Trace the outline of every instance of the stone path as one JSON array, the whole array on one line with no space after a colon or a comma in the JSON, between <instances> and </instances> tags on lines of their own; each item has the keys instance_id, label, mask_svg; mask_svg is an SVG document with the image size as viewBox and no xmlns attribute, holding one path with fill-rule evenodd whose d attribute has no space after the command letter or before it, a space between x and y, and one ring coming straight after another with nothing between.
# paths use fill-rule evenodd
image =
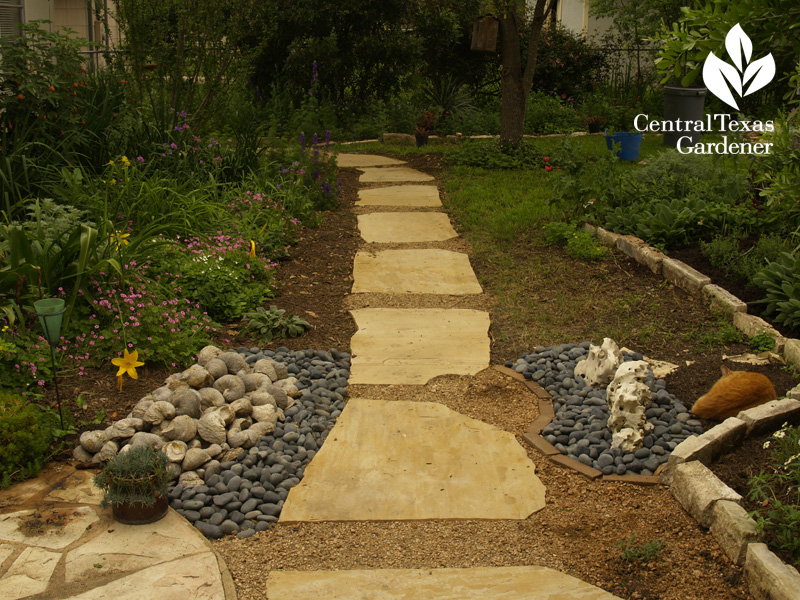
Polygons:
<instances>
[{"instance_id":1,"label":"stone path","mask_svg":"<svg viewBox=\"0 0 800 600\"><path fill-rule=\"evenodd\" d=\"M235 596L232 580L223 562L198 530L170 508L165 518L154 524L133 526L121 524L113 520L110 509L101 509L102 492L92 484L93 473L51 463L36 479L14 485L0 493L0 600L14 600L30 597L57 599L105 600L110 598L132 600L194 599L205 600L233 600Z\"/></svg>"},{"instance_id":2,"label":"stone path","mask_svg":"<svg viewBox=\"0 0 800 600\"><path fill-rule=\"evenodd\" d=\"M535 474L535 466L512 434L459 414L438 403L351 398L321 448L306 469L302 481L289 492L279 523L318 521L382 521L438 519L525 519L545 506L545 489ZM458 237L445 213L434 210L442 205L435 185L408 185L433 179L429 175L371 155L339 155L339 164L361 169L360 184L402 183L398 185L362 188L357 202L359 231L370 248L355 255L353 294L468 296L483 293L465 254L436 248L396 248L400 245L440 242ZM436 376L448 374L472 375L490 366L489 315L484 311L453 308L393 308L374 306L351 311L358 329L351 342L351 384L394 385L423 385ZM270 600L335 600L423 598L434 600L543 600L568 599L614 600L616 596L562 573L539 566L461 569L391 569L340 571L271 571L266 584ZM379 212L391 206L400 212ZM392 244L392 249L380 249L379 244Z\"/></svg>"},{"instance_id":3,"label":"stone path","mask_svg":"<svg viewBox=\"0 0 800 600\"><path fill-rule=\"evenodd\" d=\"M338 520L467 519L524 519L545 505L545 488L536 476L534 465L512 434L457 413L438 403L350 399L319 453L307 467L302 482L290 491L279 522ZM200 532L171 509L163 520L149 525L129 526L114 522L108 509L100 509L101 492L91 484L92 473L53 463L37 478L0 492L0 600L36 599L235 600L236 593L226 566ZM412 249L393 247L404 243L435 242L457 237L446 214L433 210L441 206L436 186L419 184L434 179L391 158L362 155L340 155L338 164L362 169L361 183L401 183L362 189L357 207L406 207L409 212L359 214L359 227L367 244L392 244L393 248L359 252L354 267L354 294L472 296L482 293L466 255L436 248ZM342 571L272 571L265 581L270 600L367 600L421 598L432 600L615 600L615 596L565 574L539 566L458 569L389 569ZM489 313L467 309L369 307L351 311L359 328L352 341L351 383L421 385L442 374L473 374L489 367Z\"/></svg>"}]
</instances>

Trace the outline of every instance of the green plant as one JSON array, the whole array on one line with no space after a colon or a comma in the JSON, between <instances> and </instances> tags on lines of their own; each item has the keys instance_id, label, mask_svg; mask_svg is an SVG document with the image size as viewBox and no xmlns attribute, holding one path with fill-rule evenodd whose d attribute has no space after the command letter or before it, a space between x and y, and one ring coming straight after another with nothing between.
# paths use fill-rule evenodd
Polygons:
<instances>
[{"instance_id":1,"label":"green plant","mask_svg":"<svg viewBox=\"0 0 800 600\"><path fill-rule=\"evenodd\" d=\"M569 239L576 230L575 225L568 223L557 221L549 222L544 225L545 237L545 245L563 245L567 243Z\"/></svg>"},{"instance_id":2,"label":"green plant","mask_svg":"<svg viewBox=\"0 0 800 600\"><path fill-rule=\"evenodd\" d=\"M521 169L533 167L541 168L541 153L535 144L529 141L522 144L516 149L505 147L496 140L467 140L449 155L448 161L457 165L480 167L487 169Z\"/></svg>"},{"instance_id":3,"label":"green plant","mask_svg":"<svg viewBox=\"0 0 800 600\"><path fill-rule=\"evenodd\" d=\"M599 243L596 236L589 232L584 230L577 230L567 239L566 249L567 253L581 260L589 260L593 261L604 260L608 255L608 249Z\"/></svg>"},{"instance_id":4,"label":"green plant","mask_svg":"<svg viewBox=\"0 0 800 600\"><path fill-rule=\"evenodd\" d=\"M286 311L282 309L278 309L276 305L271 305L269 310L259 306L255 311L246 312L243 319L243 331L248 331L257 335L262 343L268 343L275 339L288 337L293 338L300 336L312 327L308 322L294 314L285 315Z\"/></svg>"},{"instance_id":5,"label":"green plant","mask_svg":"<svg viewBox=\"0 0 800 600\"><path fill-rule=\"evenodd\" d=\"M766 305L765 310L766 315L774 315L775 321L793 329L800 328L800 257L784 251L777 260L768 262L767 266L757 273L754 279L754 283L765 290L765 297L757 302Z\"/></svg>"},{"instance_id":6,"label":"green plant","mask_svg":"<svg viewBox=\"0 0 800 600\"><path fill-rule=\"evenodd\" d=\"M765 511L757 510L752 514L756 519L757 527L769 535L769 544L788 553L796 565L800 565L800 429L784 423L781 429L773 434L770 440L764 442L764 448L772 448L771 468L750 479L748 498L753 501L762 502L769 508Z\"/></svg>"},{"instance_id":7,"label":"green plant","mask_svg":"<svg viewBox=\"0 0 800 600\"><path fill-rule=\"evenodd\" d=\"M85 92L87 78L80 53L81 47L87 45L89 41L71 37L75 32L67 30L53 34L41 28L41 22L35 21L23 25L23 36L0 36L0 111L0 208L9 216L17 203L26 198L43 192L47 181L54 173L53 164L60 166L75 162L78 158L74 149L86 139L84 125L89 117L77 101Z\"/></svg>"},{"instance_id":8,"label":"green plant","mask_svg":"<svg viewBox=\"0 0 800 600\"><path fill-rule=\"evenodd\" d=\"M649 562L656 558L663 550L665 543L661 540L650 540L646 542L638 542L634 533L627 540L623 539L615 545L621 550L621 559L623 563L636 562Z\"/></svg>"},{"instance_id":9,"label":"green plant","mask_svg":"<svg viewBox=\"0 0 800 600\"><path fill-rule=\"evenodd\" d=\"M746 250L741 249L743 243L746 239L746 235L742 231L735 230L727 234L718 234L709 242L701 241L700 247L703 254L715 268L723 270L726 274L743 282L752 283L755 276L769 261L777 260L783 252L791 251L792 247L783 236L776 234L766 234L759 236L755 244Z\"/></svg>"},{"instance_id":10,"label":"green plant","mask_svg":"<svg viewBox=\"0 0 800 600\"><path fill-rule=\"evenodd\" d=\"M569 133L579 128L580 122L579 112L575 109L573 98L561 99L552 94L541 92L532 92L528 99L525 117L525 130L529 133L541 133L545 134L560 133Z\"/></svg>"},{"instance_id":11,"label":"green plant","mask_svg":"<svg viewBox=\"0 0 800 600\"><path fill-rule=\"evenodd\" d=\"M771 351L775 350L776 340L775 335L766 331L762 331L757 334L749 338L748 343L752 351L757 353Z\"/></svg>"},{"instance_id":12,"label":"green plant","mask_svg":"<svg viewBox=\"0 0 800 600\"><path fill-rule=\"evenodd\" d=\"M104 466L101 472L94 477L94 484L105 492L101 506L105 507L109 504L138 503L147 506L152 506L160 496L166 493L168 478L168 460L165 454L148 445L131 447L128 451L119 453Z\"/></svg>"},{"instance_id":13,"label":"green plant","mask_svg":"<svg viewBox=\"0 0 800 600\"><path fill-rule=\"evenodd\" d=\"M22 481L35 476L39 473L48 457L52 439L50 424L45 414L36 406L28 403L21 397L11 393L0 391L0 489L6 488L16 481Z\"/></svg>"},{"instance_id":14,"label":"green plant","mask_svg":"<svg viewBox=\"0 0 800 600\"><path fill-rule=\"evenodd\" d=\"M419 115L415 123L415 128L414 133L417 135L429 135L433 133L436 121L436 115L430 111L424 109Z\"/></svg>"},{"instance_id":15,"label":"green plant","mask_svg":"<svg viewBox=\"0 0 800 600\"><path fill-rule=\"evenodd\" d=\"M441 119L448 119L469 114L475 110L470 97L462 81L450 75L444 75L434 79L431 85L423 90L423 95L429 102Z\"/></svg>"},{"instance_id":16,"label":"green plant","mask_svg":"<svg viewBox=\"0 0 800 600\"><path fill-rule=\"evenodd\" d=\"M706 346L722 346L734 343L742 343L744 335L724 316L719 315L716 321L716 328L706 332L700 336L700 343Z\"/></svg>"}]
</instances>

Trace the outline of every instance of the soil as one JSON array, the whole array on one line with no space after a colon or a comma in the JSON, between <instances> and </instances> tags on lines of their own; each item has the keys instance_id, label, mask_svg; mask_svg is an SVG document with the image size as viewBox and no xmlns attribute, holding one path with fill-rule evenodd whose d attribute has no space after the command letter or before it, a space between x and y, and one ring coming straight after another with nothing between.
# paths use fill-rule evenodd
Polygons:
<instances>
[{"instance_id":1,"label":"soil","mask_svg":"<svg viewBox=\"0 0 800 600\"><path fill-rule=\"evenodd\" d=\"M711 470L723 481L743 497L742 506L750 513L757 512L766 517L774 503L771 499L765 501L750 499L751 486L750 482L751 478L765 472L774 472L777 467L773 467L773 450L764 447L764 443L772 438L770 434L747 439L733 451L722 457L711 466ZM798 492L796 487L792 487L787 483L781 484L774 484L772 488L776 498L785 504L797 503ZM774 538L770 531L766 529L763 539L780 558L788 564L800 565L800 560L786 551L777 548L773 542Z\"/></svg>"},{"instance_id":2,"label":"soil","mask_svg":"<svg viewBox=\"0 0 800 600\"><path fill-rule=\"evenodd\" d=\"M441 521L365 523L312 523L275 527L246 539L228 538L213 543L228 564L241 600L265 598L265 578L271 569L433 568L448 567L540 565L558 569L630 600L751 599L740 567L729 562L709 533L684 512L665 487L592 481L545 459L521 438L538 413L534 396L520 383L490 368L473 377L441 376L422 386L351 386L351 396L442 402L453 409L513 433L526 449L547 489L547 506L524 521ZM643 304L656 298L665 314L664 332L652 336L647 347L632 348L653 357L681 365L667 380L668 389L689 404L709 389L720 374L720 351L730 355L749 351L745 345L733 344L710 351L686 342L682 334L714 322L698 299L691 298L617 251L612 259L598 264L579 263L581 269L568 274L569 284L559 279L537 281L530 290L539 299L538 312L556 309L551 301L576 286L591 286L603 291L597 306L584 307L574 321L551 339L530 339L533 324L499 311L493 286L496 266L472 257L473 267L486 292L479 305L491 313L492 364L519 357L521 348L587 339L588 324L616 327L620 321L649 318L645 305L627 307L622 301L637 293ZM356 325L347 310L364 305L349 298L354 253L362 244L355 224L358 170L341 169L342 193L338 208L329 212L319 228L305 230L278 271L279 295L270 302L308 320L314 328L301 338L273 341L269 347L347 350ZM95 372L78 380L67 378L60 382L62 397L78 419L87 420L100 408L106 409L105 425L126 415L138 399L161 384L170 370L142 367L138 381L126 380L122 392L117 392L114 372ZM780 396L797 383L796 376L777 366L746 367L769 375ZM663 541L663 549L638 560L624 561L620 544L638 545L651 541ZM535 252L540 260L572 266L561 250L521 244L515 251L521 255ZM438 177L442 169L437 155L403 156L410 166ZM73 399L82 391L89 402L86 412L75 408ZM252 340L236 336L233 345L254 345ZM233 325L223 333L237 336Z\"/></svg>"}]
</instances>

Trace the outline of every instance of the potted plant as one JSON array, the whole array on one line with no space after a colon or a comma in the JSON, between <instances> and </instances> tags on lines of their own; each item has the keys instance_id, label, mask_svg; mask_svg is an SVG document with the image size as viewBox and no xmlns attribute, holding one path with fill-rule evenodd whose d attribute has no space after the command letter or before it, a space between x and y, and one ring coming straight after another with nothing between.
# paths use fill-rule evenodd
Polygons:
<instances>
[{"instance_id":1,"label":"potted plant","mask_svg":"<svg viewBox=\"0 0 800 600\"><path fill-rule=\"evenodd\" d=\"M416 126L414 131L417 147L427 145L429 136L433 131L435 123L435 116L431 111L423 110L415 123Z\"/></svg>"},{"instance_id":2,"label":"potted plant","mask_svg":"<svg viewBox=\"0 0 800 600\"><path fill-rule=\"evenodd\" d=\"M605 137L607 148L611 151L615 150L615 145L619 144L619 149L616 154L620 159L624 160L633 161L638 160L642 138L642 132L636 131L630 131L635 115L635 110L631 107L624 104L618 104L614 109L612 119L610 120L609 127L605 131Z\"/></svg>"},{"instance_id":3,"label":"potted plant","mask_svg":"<svg viewBox=\"0 0 800 600\"><path fill-rule=\"evenodd\" d=\"M589 133L600 133L609 120L609 117L613 114L614 110L606 97L601 93L594 92L586 95L580 104L583 115L583 121L586 123Z\"/></svg>"},{"instance_id":4,"label":"potted plant","mask_svg":"<svg viewBox=\"0 0 800 600\"><path fill-rule=\"evenodd\" d=\"M662 43L658 57L655 62L657 70L664 76L660 83L664 86L664 121L694 121L703 119L705 98L708 90L703 86L693 86L701 72L704 58L708 55L708 50L701 51L700 44L703 35L683 23L673 25L672 29L665 30L658 36ZM701 131L680 132L675 131L662 134L664 146L677 147L678 139L690 135L692 146L700 142Z\"/></svg>"},{"instance_id":5,"label":"potted plant","mask_svg":"<svg viewBox=\"0 0 800 600\"><path fill-rule=\"evenodd\" d=\"M128 524L142 524L154 522L164 517L168 509L168 498L166 494L168 479L168 460L164 452L155 450L150 446L137 446L118 454L104 466L101 472L95 476L94 483L105 492L101 507L111 504L112 514L117 521Z\"/></svg>"},{"instance_id":6,"label":"potted plant","mask_svg":"<svg viewBox=\"0 0 800 600\"><path fill-rule=\"evenodd\" d=\"M589 133L598 133L602 131L608 120L601 116L597 115L593 115L584 118Z\"/></svg>"}]
</instances>

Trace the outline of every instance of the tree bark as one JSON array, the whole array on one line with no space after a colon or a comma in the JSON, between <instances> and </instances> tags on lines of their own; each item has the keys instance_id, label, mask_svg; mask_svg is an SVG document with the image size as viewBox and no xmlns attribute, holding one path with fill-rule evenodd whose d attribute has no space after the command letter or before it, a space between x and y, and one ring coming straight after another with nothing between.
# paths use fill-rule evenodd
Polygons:
<instances>
[{"instance_id":1,"label":"tree bark","mask_svg":"<svg viewBox=\"0 0 800 600\"><path fill-rule=\"evenodd\" d=\"M537 0L533 13L525 67L523 72L519 30L519 25L522 21L517 14L516 4L499 11L502 65L501 82L501 124L500 141L503 146L517 148L522 141L527 101L531 88L538 59L538 48L542 28L554 4L554 0Z\"/></svg>"}]
</instances>

